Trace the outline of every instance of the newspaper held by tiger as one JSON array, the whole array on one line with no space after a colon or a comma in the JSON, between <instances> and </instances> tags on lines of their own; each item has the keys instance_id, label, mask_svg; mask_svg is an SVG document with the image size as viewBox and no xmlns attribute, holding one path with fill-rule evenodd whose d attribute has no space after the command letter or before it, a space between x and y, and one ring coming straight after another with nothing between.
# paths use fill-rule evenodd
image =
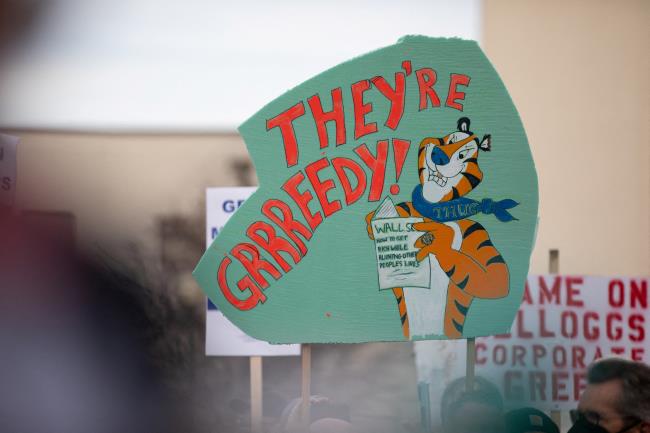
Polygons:
<instances>
[{"instance_id":1,"label":"newspaper held by tiger","mask_svg":"<svg viewBox=\"0 0 650 433\"><path fill-rule=\"evenodd\" d=\"M379 284L379 289L383 290L395 288L412 287L430 288L430 266L428 256L421 262L417 261L416 256L418 249L414 244L423 233L414 229L413 224L424 221L420 217L400 217L390 197L386 197L376 211L371 221L372 232L374 236L378 270Z\"/></svg>"}]
</instances>

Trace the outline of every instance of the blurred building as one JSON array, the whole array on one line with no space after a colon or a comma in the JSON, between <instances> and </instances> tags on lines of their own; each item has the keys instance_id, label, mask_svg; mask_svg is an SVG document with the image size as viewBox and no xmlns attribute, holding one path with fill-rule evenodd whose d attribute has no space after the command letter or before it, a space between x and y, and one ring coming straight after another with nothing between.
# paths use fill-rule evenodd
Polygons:
<instances>
[{"instance_id":1,"label":"blurred building","mask_svg":"<svg viewBox=\"0 0 650 433\"><path fill-rule=\"evenodd\" d=\"M523 119L538 169L540 181L540 224L531 271L546 272L549 249L560 249L560 269L572 273L644 275L650 273L650 183L647 120L650 116L648 79L650 40L647 22L650 6L646 1L574 1L516 2L494 0L430 7L416 1L409 7L377 3L346 7L353 16L346 21L353 24L370 7L369 22L398 22L396 28L376 38L377 46L392 43L401 32L477 37L504 80ZM308 47L311 40L324 44L327 40L308 38L292 51L284 43L292 36L276 26L271 31L253 34L256 38L274 34L274 61L264 52L264 40L242 37L241 48L261 60L254 74L244 73L242 80L257 76L255 89L246 100L227 94L208 88L205 75L194 77L207 88L204 98L188 81L173 82L166 70L151 79L188 89L177 97L185 106L178 111L168 107L148 114L133 112L129 104L151 108L175 100L164 96L137 101L122 100L127 117L115 111L94 123L82 115L76 124L62 115L52 115L39 127L37 116L28 117L30 105L9 97L22 111L16 115L6 98L0 104L0 123L8 132L20 136L18 200L24 207L74 211L81 232L91 227L120 228L149 244L160 233L155 221L166 216L202 218L205 187L254 183L244 144L233 128L284 88L355 54L335 41L365 34L348 28L332 38L336 48L319 46L320 57ZM283 10L295 11L291 23L319 14L326 20L336 19L338 13L321 6L302 6L288 1L270 12L258 3L260 10L284 17ZM205 53L207 69L240 69L227 40L216 40L215 47L221 58ZM221 6L207 10L228 36L236 35L232 20L242 20L243 9ZM63 112L84 113L83 103L100 113L98 101L77 93L78 101L62 103ZM125 25L135 40L116 35L127 55L136 56L141 42L138 31ZM22 98L35 98L43 103L58 104L28 91L29 79L13 77L0 83L19 83L23 90ZM184 48L183 41L167 40L154 31L156 47ZM373 41L369 36L345 45L362 50L372 47ZM201 57L170 52L171 65ZM190 8L208 7L202 2L190 2L185 19L199 15ZM47 86L47 77L35 73L33 86ZM153 17L141 23L159 27L165 23ZM221 72L214 79L232 79L232 72ZM244 92L241 83L228 83ZM11 120L26 125L16 129ZM453 22L455 13L466 18ZM211 27L199 21L201 29Z\"/></svg>"}]
</instances>

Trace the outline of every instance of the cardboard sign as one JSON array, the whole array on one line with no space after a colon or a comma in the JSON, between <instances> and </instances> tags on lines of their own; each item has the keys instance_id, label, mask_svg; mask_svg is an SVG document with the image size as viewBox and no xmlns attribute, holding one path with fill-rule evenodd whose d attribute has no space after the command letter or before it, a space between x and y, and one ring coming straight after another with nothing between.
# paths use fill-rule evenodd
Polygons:
<instances>
[{"instance_id":1,"label":"cardboard sign","mask_svg":"<svg viewBox=\"0 0 650 433\"><path fill-rule=\"evenodd\" d=\"M19 139L16 137L4 134L0 134L0 206L10 206L14 205L16 187L17 165L17 146Z\"/></svg>"},{"instance_id":2,"label":"cardboard sign","mask_svg":"<svg viewBox=\"0 0 650 433\"><path fill-rule=\"evenodd\" d=\"M283 356L300 354L300 345L272 345L266 342L255 339L247 335L225 317L212 302L208 301L206 316L206 355L211 356ZM224 187L222 188L207 188L206 193L206 247L209 247L228 220L248 197L255 191L257 187Z\"/></svg>"},{"instance_id":3,"label":"cardboard sign","mask_svg":"<svg viewBox=\"0 0 650 433\"><path fill-rule=\"evenodd\" d=\"M352 342L458 338L507 332L520 303L535 231L538 201L536 172L521 121L501 80L475 41L408 36L393 45L343 63L307 81L268 104L240 127L259 176L260 188L242 206L201 260L194 274L210 298L230 320L251 336L271 342Z\"/></svg>"},{"instance_id":4,"label":"cardboard sign","mask_svg":"<svg viewBox=\"0 0 650 433\"><path fill-rule=\"evenodd\" d=\"M650 363L650 349L648 345L650 329L649 312L649 278L567 276L529 276L523 301L512 327L510 334L476 339L476 373L490 380L500 388L508 406L532 406L542 410L568 410L576 408L580 394L586 384L586 369L591 362L602 357L615 356ZM439 410L437 396L441 395L446 384L465 373L465 347L459 342L416 342L415 349L419 382L429 383L433 411Z\"/></svg>"}]
</instances>

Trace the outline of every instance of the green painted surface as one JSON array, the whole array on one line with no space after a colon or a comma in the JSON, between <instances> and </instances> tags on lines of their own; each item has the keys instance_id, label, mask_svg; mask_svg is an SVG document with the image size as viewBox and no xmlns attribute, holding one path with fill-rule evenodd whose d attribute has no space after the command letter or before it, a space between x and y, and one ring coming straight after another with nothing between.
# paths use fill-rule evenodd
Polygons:
<instances>
[{"instance_id":1,"label":"green painted surface","mask_svg":"<svg viewBox=\"0 0 650 433\"><path fill-rule=\"evenodd\" d=\"M441 137L454 131L459 117L471 118L471 129L480 137L491 133L493 150L481 153L479 160L484 177L481 183L465 197L480 200L484 198L516 200L520 204L510 211L518 220L505 223L497 221L493 215L477 215L471 218L482 224L508 265L510 276L510 290L507 297L495 300L475 299L471 305L463 331L463 337L489 335L508 332L522 297L532 248L537 217L538 197L536 172L524 130L516 109L495 70L474 41L409 36L392 45L345 62L297 86L264 107L240 127L259 177L260 187L233 216L198 264L194 276L210 298L230 320L253 337L277 343L395 341L404 340L395 297L390 290L378 291L375 246L366 233L365 216L378 207L384 197L389 196L396 203L410 201L413 188L419 183L417 170L418 146L423 137ZM315 230L311 239L305 242L308 252L296 265L287 253L282 256L293 268L285 273L267 252L259 251L283 274L276 280L263 272L270 285L264 291L265 301L246 311L239 310L226 300L218 283L218 270L224 256L233 260L226 273L230 291L241 300L251 293L237 289L237 282L248 273L230 253L239 242L253 243L246 235L247 228L255 221L264 221L275 227L278 235L287 238L260 210L268 198L276 198L290 205L295 219L306 225L298 206L281 188L289 178L313 162L325 158L348 157L364 168L369 180L364 195L352 205L346 205L340 181L331 165L319 172L321 180L333 179L335 187L328 192L329 201L341 200L342 209L325 219ZM378 131L356 140L354 136L354 115L351 84L380 75L394 88L396 72L403 72L402 61L411 61L412 72L405 77L405 109L399 125L395 131L384 125L390 109L390 102L373 86L364 95L364 102L372 104L372 111L366 115L366 122L376 122ZM321 150L313 117L307 99L319 93L325 111L331 109L331 90L341 87L345 113L346 143L336 147L334 122L327 123L329 146ZM388 139L389 144L383 191L378 201L368 202L370 171L353 150L364 142L374 156L377 140ZM288 168L280 128L267 129L266 122L302 100L306 113L293 122L299 153L297 164ZM432 67L437 73L435 88L442 106L419 110L420 95L415 70ZM457 87L465 94L462 111L445 106L451 73L465 74L471 78L469 85ZM400 192L393 196L389 190L396 180L392 137L411 141L399 182ZM299 187L299 191L311 191L315 198L308 205L313 213L323 211L309 182L306 178ZM426 338L446 338L442 335L430 335ZM263 86L263 74L258 84Z\"/></svg>"}]
</instances>

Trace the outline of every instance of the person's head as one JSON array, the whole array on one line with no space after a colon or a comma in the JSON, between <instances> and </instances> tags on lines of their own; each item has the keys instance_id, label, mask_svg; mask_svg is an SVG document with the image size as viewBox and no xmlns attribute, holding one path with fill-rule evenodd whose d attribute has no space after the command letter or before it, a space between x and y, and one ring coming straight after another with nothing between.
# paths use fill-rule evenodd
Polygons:
<instances>
[{"instance_id":1,"label":"person's head","mask_svg":"<svg viewBox=\"0 0 650 433\"><path fill-rule=\"evenodd\" d=\"M472 390L467 390L465 378L459 378L449 384L443 393L441 407L441 416L444 433L503 433L503 403L501 395L495 385L481 377L475 377Z\"/></svg>"},{"instance_id":2,"label":"person's head","mask_svg":"<svg viewBox=\"0 0 650 433\"><path fill-rule=\"evenodd\" d=\"M309 433L351 433L354 431L351 423L347 421L341 419L335 418L320 418L312 423L309 427Z\"/></svg>"},{"instance_id":3,"label":"person's head","mask_svg":"<svg viewBox=\"0 0 650 433\"><path fill-rule=\"evenodd\" d=\"M540 410L533 408L523 408L511 411L506 414L505 419L507 430L508 433L559 433L559 428L550 417Z\"/></svg>"},{"instance_id":4,"label":"person's head","mask_svg":"<svg viewBox=\"0 0 650 433\"><path fill-rule=\"evenodd\" d=\"M573 433L587 432L610 433L650 433L650 367L642 363L615 358L610 358L595 362L589 368L587 377L588 384L580 399L577 414L577 419L571 431Z\"/></svg>"},{"instance_id":5,"label":"person's head","mask_svg":"<svg viewBox=\"0 0 650 433\"><path fill-rule=\"evenodd\" d=\"M333 402L327 397L320 395L312 395L310 398L310 422L309 431L315 433L326 432L352 432L352 426L350 422L350 414L349 407L345 404ZM290 402L283 411L276 430L281 433L286 433L303 432L304 428L301 411L302 405L302 401L299 397Z\"/></svg>"}]
</instances>

